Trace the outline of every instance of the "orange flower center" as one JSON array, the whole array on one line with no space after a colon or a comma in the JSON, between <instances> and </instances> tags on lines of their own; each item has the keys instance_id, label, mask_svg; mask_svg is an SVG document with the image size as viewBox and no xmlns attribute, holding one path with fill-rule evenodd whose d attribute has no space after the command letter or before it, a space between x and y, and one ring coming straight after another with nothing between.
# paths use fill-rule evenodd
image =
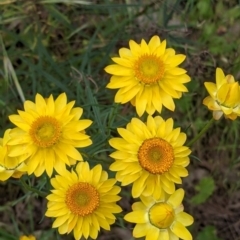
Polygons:
<instances>
[{"instance_id":1,"label":"orange flower center","mask_svg":"<svg viewBox=\"0 0 240 240\"><path fill-rule=\"evenodd\" d=\"M154 204L149 210L149 220L151 224L158 228L163 229L169 228L173 222L175 218L175 213L173 208L168 204L163 202L161 202Z\"/></svg>"},{"instance_id":2,"label":"orange flower center","mask_svg":"<svg viewBox=\"0 0 240 240\"><path fill-rule=\"evenodd\" d=\"M144 54L137 59L134 64L135 77L140 81L143 83L147 84L151 84L155 83L163 78L165 67L164 69L164 64L163 62L160 58L153 54Z\"/></svg>"},{"instance_id":3,"label":"orange flower center","mask_svg":"<svg viewBox=\"0 0 240 240\"><path fill-rule=\"evenodd\" d=\"M73 214L76 214L83 217L90 214L95 211L94 210L98 208L100 201L100 197L99 193L96 188L91 185L91 184L83 182L79 182L70 187L67 191L65 201L67 206Z\"/></svg>"},{"instance_id":4,"label":"orange flower center","mask_svg":"<svg viewBox=\"0 0 240 240\"><path fill-rule=\"evenodd\" d=\"M138 159L141 166L147 171L153 174L162 174L168 171L171 167L173 163L174 159L174 152L172 146L166 141L160 138L152 138L144 141L140 147L138 153Z\"/></svg>"},{"instance_id":5,"label":"orange flower center","mask_svg":"<svg viewBox=\"0 0 240 240\"><path fill-rule=\"evenodd\" d=\"M61 133L61 127L59 121L53 117L49 116L41 116L35 120L32 124L29 133L34 143L39 147L46 148L46 147L50 147L57 143L60 137Z\"/></svg>"}]
</instances>

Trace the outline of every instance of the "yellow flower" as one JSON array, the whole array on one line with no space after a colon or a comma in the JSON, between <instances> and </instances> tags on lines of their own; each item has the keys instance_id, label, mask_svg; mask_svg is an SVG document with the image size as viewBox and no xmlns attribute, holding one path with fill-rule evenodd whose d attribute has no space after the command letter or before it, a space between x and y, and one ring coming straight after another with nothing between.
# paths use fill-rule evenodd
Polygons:
<instances>
[{"instance_id":1,"label":"yellow flower","mask_svg":"<svg viewBox=\"0 0 240 240\"><path fill-rule=\"evenodd\" d=\"M23 154L16 156L15 156L11 154L15 152L14 146L9 146L8 143L10 139L10 133L11 129L7 129L4 134L4 138L0 138L0 179L1 181L5 181L11 177L20 178L26 171L26 166L24 162L28 156L27 154Z\"/></svg>"},{"instance_id":2,"label":"yellow flower","mask_svg":"<svg viewBox=\"0 0 240 240\"><path fill-rule=\"evenodd\" d=\"M115 97L115 102L123 104L130 101L136 108L137 113L140 117L146 110L147 113L152 115L156 111L161 112L162 105L174 112L175 106L172 98L179 98L182 96L182 92L187 92L188 90L183 84L190 81L190 77L186 74L186 70L176 67L185 60L185 55L179 54L175 55L174 49L170 48L166 48L166 40L161 42L159 36L153 36L148 44L143 39L139 45L131 39L129 43L130 49L126 48L120 48L119 53L120 57L113 57L112 59L116 64L109 65L105 69L106 72L112 75L110 82L107 86L107 88L114 89L119 89Z\"/></svg>"},{"instance_id":3,"label":"yellow flower","mask_svg":"<svg viewBox=\"0 0 240 240\"><path fill-rule=\"evenodd\" d=\"M36 238L32 235L27 236L23 235L25 236L21 236L19 240L36 240Z\"/></svg>"},{"instance_id":4,"label":"yellow flower","mask_svg":"<svg viewBox=\"0 0 240 240\"><path fill-rule=\"evenodd\" d=\"M183 189L178 189L171 195L167 197L166 196L155 199L152 197L148 197L140 196L141 202L137 202L132 205L133 211L125 215L124 219L128 221L133 223L137 223L133 231L133 236L138 238L146 236L146 240L162 240L166 239L171 240L176 240L181 239L188 240L192 240L192 236L186 227L192 224L193 220L192 216L183 211L183 207L182 202L184 195Z\"/></svg>"},{"instance_id":5,"label":"yellow flower","mask_svg":"<svg viewBox=\"0 0 240 240\"><path fill-rule=\"evenodd\" d=\"M110 225L115 222L115 217L112 213L118 213L123 210L115 203L121 198L117 195L120 191L120 187L114 185L117 181L114 179L108 179L108 175L107 172L103 171L101 165L99 164L92 169L89 169L89 164L86 162L79 162L76 168L76 172L72 170L71 172L64 170L61 175L57 175L55 178L51 179L51 183L54 188L51 194L47 196L47 200L48 200L46 216L51 217L55 217L56 219L53 224L53 228L57 228L60 234L70 233L72 230L74 233L74 238L77 240L81 239L82 235L86 240L89 236L93 239L97 238L100 227L110 231Z\"/></svg>"},{"instance_id":6,"label":"yellow flower","mask_svg":"<svg viewBox=\"0 0 240 240\"><path fill-rule=\"evenodd\" d=\"M188 147L182 146L186 140L186 134L181 132L180 133L180 128L173 129L173 119L171 118L165 121L159 116L153 118L149 114L146 124L137 118L133 118L126 128L118 128L118 132L122 138L112 138L109 142L111 146L117 150L110 155L116 161L110 165L110 170L117 171L116 178L124 186L133 183L132 194L134 198L138 197L142 194L146 196L150 196L153 195L156 199L160 196L162 188L167 193L172 194L175 190L175 183L182 183L180 176L181 177L185 177L189 174L185 167L189 164L189 155L191 151Z\"/></svg>"},{"instance_id":7,"label":"yellow flower","mask_svg":"<svg viewBox=\"0 0 240 240\"><path fill-rule=\"evenodd\" d=\"M209 109L213 111L213 118L217 120L223 115L227 118L234 120L239 116L240 116L240 88L239 83L235 81L234 77L231 75L227 75L225 76L221 68L217 68L216 71L216 84L211 82L206 82L204 83L207 90L210 95L203 100L203 104L207 106L208 108Z\"/></svg>"},{"instance_id":8,"label":"yellow flower","mask_svg":"<svg viewBox=\"0 0 240 240\"><path fill-rule=\"evenodd\" d=\"M25 101L24 106L24 111L18 111L18 115L12 115L8 117L18 128L13 129L11 132L11 140L7 143L15 147L15 151L14 153L16 156L21 153L25 153L29 154L29 158L26 163L27 164L28 174L34 173L36 176L40 176L45 170L49 177L51 176L54 168L59 173L65 168L65 164L70 165L75 164L77 160L82 162L82 156L76 148L79 148L89 146L92 142L84 130L93 122L90 120L79 120L83 112L83 108L73 108L74 101L67 103L67 98L65 93L61 93L54 102L52 94L49 98L45 99L39 94L36 95L35 102Z\"/></svg>"}]
</instances>

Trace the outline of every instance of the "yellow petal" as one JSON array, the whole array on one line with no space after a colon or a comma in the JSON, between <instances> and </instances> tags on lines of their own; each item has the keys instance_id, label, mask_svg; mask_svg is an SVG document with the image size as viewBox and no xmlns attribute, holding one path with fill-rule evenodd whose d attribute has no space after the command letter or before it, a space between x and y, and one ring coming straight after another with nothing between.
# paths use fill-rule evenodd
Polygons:
<instances>
[{"instance_id":1,"label":"yellow petal","mask_svg":"<svg viewBox=\"0 0 240 240\"><path fill-rule=\"evenodd\" d=\"M36 111L41 115L45 115L46 113L46 102L44 98L39 94L37 92L35 99L36 107Z\"/></svg>"},{"instance_id":2,"label":"yellow petal","mask_svg":"<svg viewBox=\"0 0 240 240\"><path fill-rule=\"evenodd\" d=\"M157 47L156 52L157 56L162 56L164 53L166 49L166 40L165 40L161 42L160 46Z\"/></svg>"},{"instance_id":3,"label":"yellow petal","mask_svg":"<svg viewBox=\"0 0 240 240\"><path fill-rule=\"evenodd\" d=\"M170 74L173 75L181 75L186 73L186 70L182 68L176 67L170 70L169 71Z\"/></svg>"},{"instance_id":4,"label":"yellow petal","mask_svg":"<svg viewBox=\"0 0 240 240\"><path fill-rule=\"evenodd\" d=\"M154 52L156 49L160 44L160 40L159 36L155 36L157 35L153 36L150 40L148 44L150 51L150 52Z\"/></svg>"},{"instance_id":5,"label":"yellow petal","mask_svg":"<svg viewBox=\"0 0 240 240\"><path fill-rule=\"evenodd\" d=\"M156 227L151 227L153 228L149 229L146 235L146 240L157 240L159 237L159 235L162 236L160 233L160 230ZM160 238L163 240L170 240L168 239Z\"/></svg>"},{"instance_id":6,"label":"yellow petal","mask_svg":"<svg viewBox=\"0 0 240 240\"><path fill-rule=\"evenodd\" d=\"M125 58L130 59L128 58L132 57L132 53L131 53L130 49L126 48L120 48L119 50L119 54L121 58Z\"/></svg>"},{"instance_id":7,"label":"yellow petal","mask_svg":"<svg viewBox=\"0 0 240 240\"><path fill-rule=\"evenodd\" d=\"M215 99L217 88L215 83L209 82L205 82L204 84L208 92L213 99Z\"/></svg>"},{"instance_id":8,"label":"yellow petal","mask_svg":"<svg viewBox=\"0 0 240 240\"><path fill-rule=\"evenodd\" d=\"M141 41L140 47L141 45L141 53L144 54L149 54L149 48L145 40L143 38Z\"/></svg>"},{"instance_id":9,"label":"yellow petal","mask_svg":"<svg viewBox=\"0 0 240 240\"><path fill-rule=\"evenodd\" d=\"M46 115L54 116L55 110L55 105L54 100L52 95L50 95L50 96L46 101L47 106L46 111Z\"/></svg>"},{"instance_id":10,"label":"yellow petal","mask_svg":"<svg viewBox=\"0 0 240 240\"><path fill-rule=\"evenodd\" d=\"M169 235L169 233L167 229L162 229L164 230L160 230L159 238L156 240L172 240Z\"/></svg>"},{"instance_id":11,"label":"yellow petal","mask_svg":"<svg viewBox=\"0 0 240 240\"><path fill-rule=\"evenodd\" d=\"M134 223L146 223L147 219L146 220L147 214L146 210L136 210L138 211L134 211L129 213L124 216L124 219L127 221Z\"/></svg>"},{"instance_id":12,"label":"yellow petal","mask_svg":"<svg viewBox=\"0 0 240 240\"><path fill-rule=\"evenodd\" d=\"M221 68L217 68L216 71L216 82L218 90L224 83L226 83L225 75L224 74L222 69Z\"/></svg>"},{"instance_id":13,"label":"yellow petal","mask_svg":"<svg viewBox=\"0 0 240 240\"><path fill-rule=\"evenodd\" d=\"M131 40L129 42L130 49L133 55L137 56L141 51L141 49L139 45L139 43L138 45L135 41Z\"/></svg>"},{"instance_id":14,"label":"yellow petal","mask_svg":"<svg viewBox=\"0 0 240 240\"><path fill-rule=\"evenodd\" d=\"M177 221L182 223L184 226L188 226L192 224L194 220L192 216L185 212L181 212L176 215L176 219Z\"/></svg>"},{"instance_id":15,"label":"yellow petal","mask_svg":"<svg viewBox=\"0 0 240 240\"><path fill-rule=\"evenodd\" d=\"M184 190L180 188L181 189L176 190L171 196L170 194L169 200L168 198L167 203L171 204L174 207L172 208L177 208L180 204L181 206L182 201L184 197Z\"/></svg>"},{"instance_id":16,"label":"yellow petal","mask_svg":"<svg viewBox=\"0 0 240 240\"><path fill-rule=\"evenodd\" d=\"M182 238L184 240L192 240L192 237L190 233L181 223L176 221L176 222L173 223L170 228L171 228L172 232L180 238Z\"/></svg>"},{"instance_id":17,"label":"yellow petal","mask_svg":"<svg viewBox=\"0 0 240 240\"><path fill-rule=\"evenodd\" d=\"M116 63L120 65L128 68L131 67L132 63L130 60L118 57L113 57L112 60Z\"/></svg>"},{"instance_id":18,"label":"yellow petal","mask_svg":"<svg viewBox=\"0 0 240 240\"><path fill-rule=\"evenodd\" d=\"M217 98L220 103L221 104L225 102L226 98L228 95L230 89L230 85L226 83L227 84L224 84L218 89L217 94Z\"/></svg>"},{"instance_id":19,"label":"yellow petal","mask_svg":"<svg viewBox=\"0 0 240 240\"><path fill-rule=\"evenodd\" d=\"M230 107L234 107L240 103L240 95L239 86L238 82L234 82L236 83L230 84L229 83L230 87L228 94L224 103L224 105Z\"/></svg>"},{"instance_id":20,"label":"yellow petal","mask_svg":"<svg viewBox=\"0 0 240 240\"><path fill-rule=\"evenodd\" d=\"M174 111L175 107L175 105L173 101L172 97L167 94L166 94L162 89L160 93L162 100L162 104L167 108L172 111Z\"/></svg>"},{"instance_id":21,"label":"yellow petal","mask_svg":"<svg viewBox=\"0 0 240 240\"><path fill-rule=\"evenodd\" d=\"M147 228L146 229L146 224L136 224L136 225L133 230L133 236L138 238L146 236Z\"/></svg>"},{"instance_id":22,"label":"yellow petal","mask_svg":"<svg viewBox=\"0 0 240 240\"><path fill-rule=\"evenodd\" d=\"M24 121L22 119L19 115L10 115L9 118L9 120L21 129L27 132L28 132L30 128L29 124L28 124Z\"/></svg>"},{"instance_id":23,"label":"yellow petal","mask_svg":"<svg viewBox=\"0 0 240 240\"><path fill-rule=\"evenodd\" d=\"M64 215L60 217L56 218L56 219L53 223L52 227L55 228L56 228L64 224L67 220L68 219L68 215L66 215L68 214Z\"/></svg>"},{"instance_id":24,"label":"yellow petal","mask_svg":"<svg viewBox=\"0 0 240 240\"><path fill-rule=\"evenodd\" d=\"M133 74L133 70L130 68L126 68L128 67L121 66L117 64L111 64L113 65L109 65L104 69L107 73L119 76L132 76Z\"/></svg>"},{"instance_id":25,"label":"yellow petal","mask_svg":"<svg viewBox=\"0 0 240 240\"><path fill-rule=\"evenodd\" d=\"M140 116L141 117L145 111L146 110L146 106L148 101L148 96L149 90L148 92L148 87L143 88L141 92L140 90L136 96L136 109L138 116Z\"/></svg>"},{"instance_id":26,"label":"yellow petal","mask_svg":"<svg viewBox=\"0 0 240 240\"><path fill-rule=\"evenodd\" d=\"M172 57L169 57L166 62L168 64L172 67L176 67L177 66L183 62L185 60L186 56L182 54L178 54Z\"/></svg>"}]
</instances>

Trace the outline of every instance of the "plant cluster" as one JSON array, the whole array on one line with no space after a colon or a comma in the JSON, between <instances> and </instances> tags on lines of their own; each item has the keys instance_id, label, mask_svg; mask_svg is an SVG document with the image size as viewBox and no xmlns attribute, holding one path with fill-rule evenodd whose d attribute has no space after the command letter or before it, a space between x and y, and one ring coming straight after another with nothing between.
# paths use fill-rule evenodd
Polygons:
<instances>
[{"instance_id":1,"label":"plant cluster","mask_svg":"<svg viewBox=\"0 0 240 240\"><path fill-rule=\"evenodd\" d=\"M187 167L190 161L189 156L191 152L190 146L201 137L215 120L219 120L223 116L234 121L240 114L240 87L232 75L225 75L220 67L216 69L216 84L211 82L205 82L206 88L210 95L202 101L213 113L213 117L194 139L186 143L187 135L178 128L174 128L175 123L173 118L164 119L161 115L163 107L175 111L174 99L180 99L188 90L184 84L190 81L185 69L179 67L186 57L182 54L177 54L173 48L167 48L166 40L162 41L158 36L153 36L148 43L143 39L139 44L132 40L129 41L129 48L120 48L118 57L112 57L114 64L109 65L105 68L106 72L112 75L106 88L117 89L114 102L123 104L130 102L136 110L137 117L133 117L125 128L116 128L119 136L108 139L110 145L114 151L109 155L114 160L108 169L116 173L115 177L109 178L109 171L105 171L100 163L92 165L91 159L86 161L81 149L94 144L87 132L94 119L82 119L83 111L82 107L74 107L75 101L68 102L66 93L61 94L55 99L51 94L47 99L37 93L34 102L28 100L24 101L24 110L18 110L18 114L10 115L9 118L15 127L6 130L0 144L0 181L6 181L11 177L19 179L26 188L39 194L48 200L45 216L55 218L52 227L58 229L59 234L68 234L72 232L76 240L92 238L97 239L100 229L110 230L110 226L115 223L117 214L123 211L119 204L121 187L117 186L117 181L123 186L131 185L131 192L133 199L140 199L132 204L132 211L123 216L126 221L136 224L133 230L133 237L144 237L148 240L177 239L192 240L192 235L186 227L193 223L193 217L184 211L182 203L185 191L181 188L176 188L176 184L182 184L182 178L188 176ZM28 186L20 179L25 175L34 175L38 178L44 174L50 179L51 187L51 193L46 194ZM22 236L21 240L36 239L32 236Z\"/></svg>"}]
</instances>

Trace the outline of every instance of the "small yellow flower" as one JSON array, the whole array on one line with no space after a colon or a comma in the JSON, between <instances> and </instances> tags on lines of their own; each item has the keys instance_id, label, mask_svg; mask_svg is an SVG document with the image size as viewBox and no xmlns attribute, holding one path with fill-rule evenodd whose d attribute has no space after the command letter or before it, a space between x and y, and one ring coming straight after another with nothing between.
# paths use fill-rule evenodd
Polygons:
<instances>
[{"instance_id":1,"label":"small yellow flower","mask_svg":"<svg viewBox=\"0 0 240 240\"><path fill-rule=\"evenodd\" d=\"M116 179L108 179L108 175L106 171L103 171L100 163L90 170L88 162L79 162L76 167L76 171L63 171L61 175L57 175L56 177L51 179L51 183L54 188L51 194L47 196L47 200L48 200L46 216L56 218L53 224L53 228L58 228L59 234L67 234L73 231L75 240L79 240L83 237L87 240L89 236L96 240L101 227L107 230L110 230L110 225L114 223L116 218L113 214L121 212L122 210L116 203L120 198L117 194L121 191L120 187L113 185L116 183Z\"/></svg>"},{"instance_id":2,"label":"small yellow flower","mask_svg":"<svg viewBox=\"0 0 240 240\"><path fill-rule=\"evenodd\" d=\"M112 75L110 82L107 86L107 88L114 89L119 89L115 97L115 102L124 104L124 103L129 102L136 107L137 114L140 116L146 111L147 113L152 115L156 111L161 112L162 105L174 112L175 106L172 98L179 98L182 96L182 92L186 92L188 91L184 84L190 81L190 77L185 73L187 71L177 66L184 61L186 55L178 54L176 56L174 49L170 48L166 48L166 40L161 42L159 36L153 36L150 40L148 44L143 39L139 45L131 39L129 43L130 49L126 48L121 48L119 51L119 57L115 57L111 59L117 64L108 65L105 69L106 72Z\"/></svg>"},{"instance_id":3,"label":"small yellow flower","mask_svg":"<svg viewBox=\"0 0 240 240\"><path fill-rule=\"evenodd\" d=\"M206 82L204 83L207 90L210 95L203 100L203 104L207 106L208 108L209 109L213 111L213 118L217 120L221 118L222 114L223 115L227 118L234 120L239 116L240 116L240 88L239 83L235 81L234 77L231 75L227 75L225 76L221 68L217 68L216 71L216 84L211 82Z\"/></svg>"},{"instance_id":4,"label":"small yellow flower","mask_svg":"<svg viewBox=\"0 0 240 240\"><path fill-rule=\"evenodd\" d=\"M23 235L25 236L21 236L19 240L36 240L36 238L32 235L27 236Z\"/></svg>"},{"instance_id":5,"label":"small yellow flower","mask_svg":"<svg viewBox=\"0 0 240 240\"><path fill-rule=\"evenodd\" d=\"M141 202L137 202L132 205L133 211L125 215L124 219L128 221L136 224L133 231L133 236L139 238L145 236L147 240L161 240L165 239L172 240L178 240L179 238L185 240L192 240L192 236L186 227L192 224L193 220L192 216L183 211L183 207L182 202L184 195L184 189L177 189L173 194L169 196L164 196L164 193L160 198L156 199L151 196L147 197L141 196L140 198Z\"/></svg>"},{"instance_id":6,"label":"small yellow flower","mask_svg":"<svg viewBox=\"0 0 240 240\"><path fill-rule=\"evenodd\" d=\"M8 143L10 139L10 135L11 129L7 129L4 134L4 138L0 138L0 179L1 181L5 181L11 177L20 178L26 171L26 166L24 162L28 156L27 154L23 154L15 156L14 152L15 152L16 149L12 146L8 145Z\"/></svg>"},{"instance_id":7,"label":"small yellow flower","mask_svg":"<svg viewBox=\"0 0 240 240\"><path fill-rule=\"evenodd\" d=\"M156 198L161 195L161 189L170 194L172 194L175 190L175 183L182 183L181 177L185 177L189 174L185 167L189 164L189 158L188 156L191 152L189 148L183 145L186 140L186 134L180 131L180 128L173 129L173 119L169 118L165 122L160 116L153 117L149 114L146 124L137 118L133 118L126 128L118 128L118 132L122 138L112 138L109 142L112 147L116 149L110 156L116 160L111 165L109 170L116 171L116 179L124 186L133 183L132 191L132 195L134 198L138 197L142 194L146 196L155 196Z\"/></svg>"},{"instance_id":8,"label":"small yellow flower","mask_svg":"<svg viewBox=\"0 0 240 240\"><path fill-rule=\"evenodd\" d=\"M91 125L92 121L87 119L80 119L83 112L83 109L79 107L73 108L75 102L73 101L67 103L67 98L65 93L61 93L55 101L51 94L49 98L45 99L39 94L36 95L35 102L29 101L25 101L24 106L24 111L18 111L18 115L13 115L9 116L10 121L14 123L18 128L13 129L11 132L11 138L8 144L15 147L15 155L25 153L29 155L29 157L26 162L29 175L33 173L37 176L40 176L45 170L48 176L52 175L54 168L59 174L68 165L72 165L79 161L83 160L81 153L75 148L80 148L88 146L92 143L89 136L85 134L85 129Z\"/></svg>"}]
</instances>

